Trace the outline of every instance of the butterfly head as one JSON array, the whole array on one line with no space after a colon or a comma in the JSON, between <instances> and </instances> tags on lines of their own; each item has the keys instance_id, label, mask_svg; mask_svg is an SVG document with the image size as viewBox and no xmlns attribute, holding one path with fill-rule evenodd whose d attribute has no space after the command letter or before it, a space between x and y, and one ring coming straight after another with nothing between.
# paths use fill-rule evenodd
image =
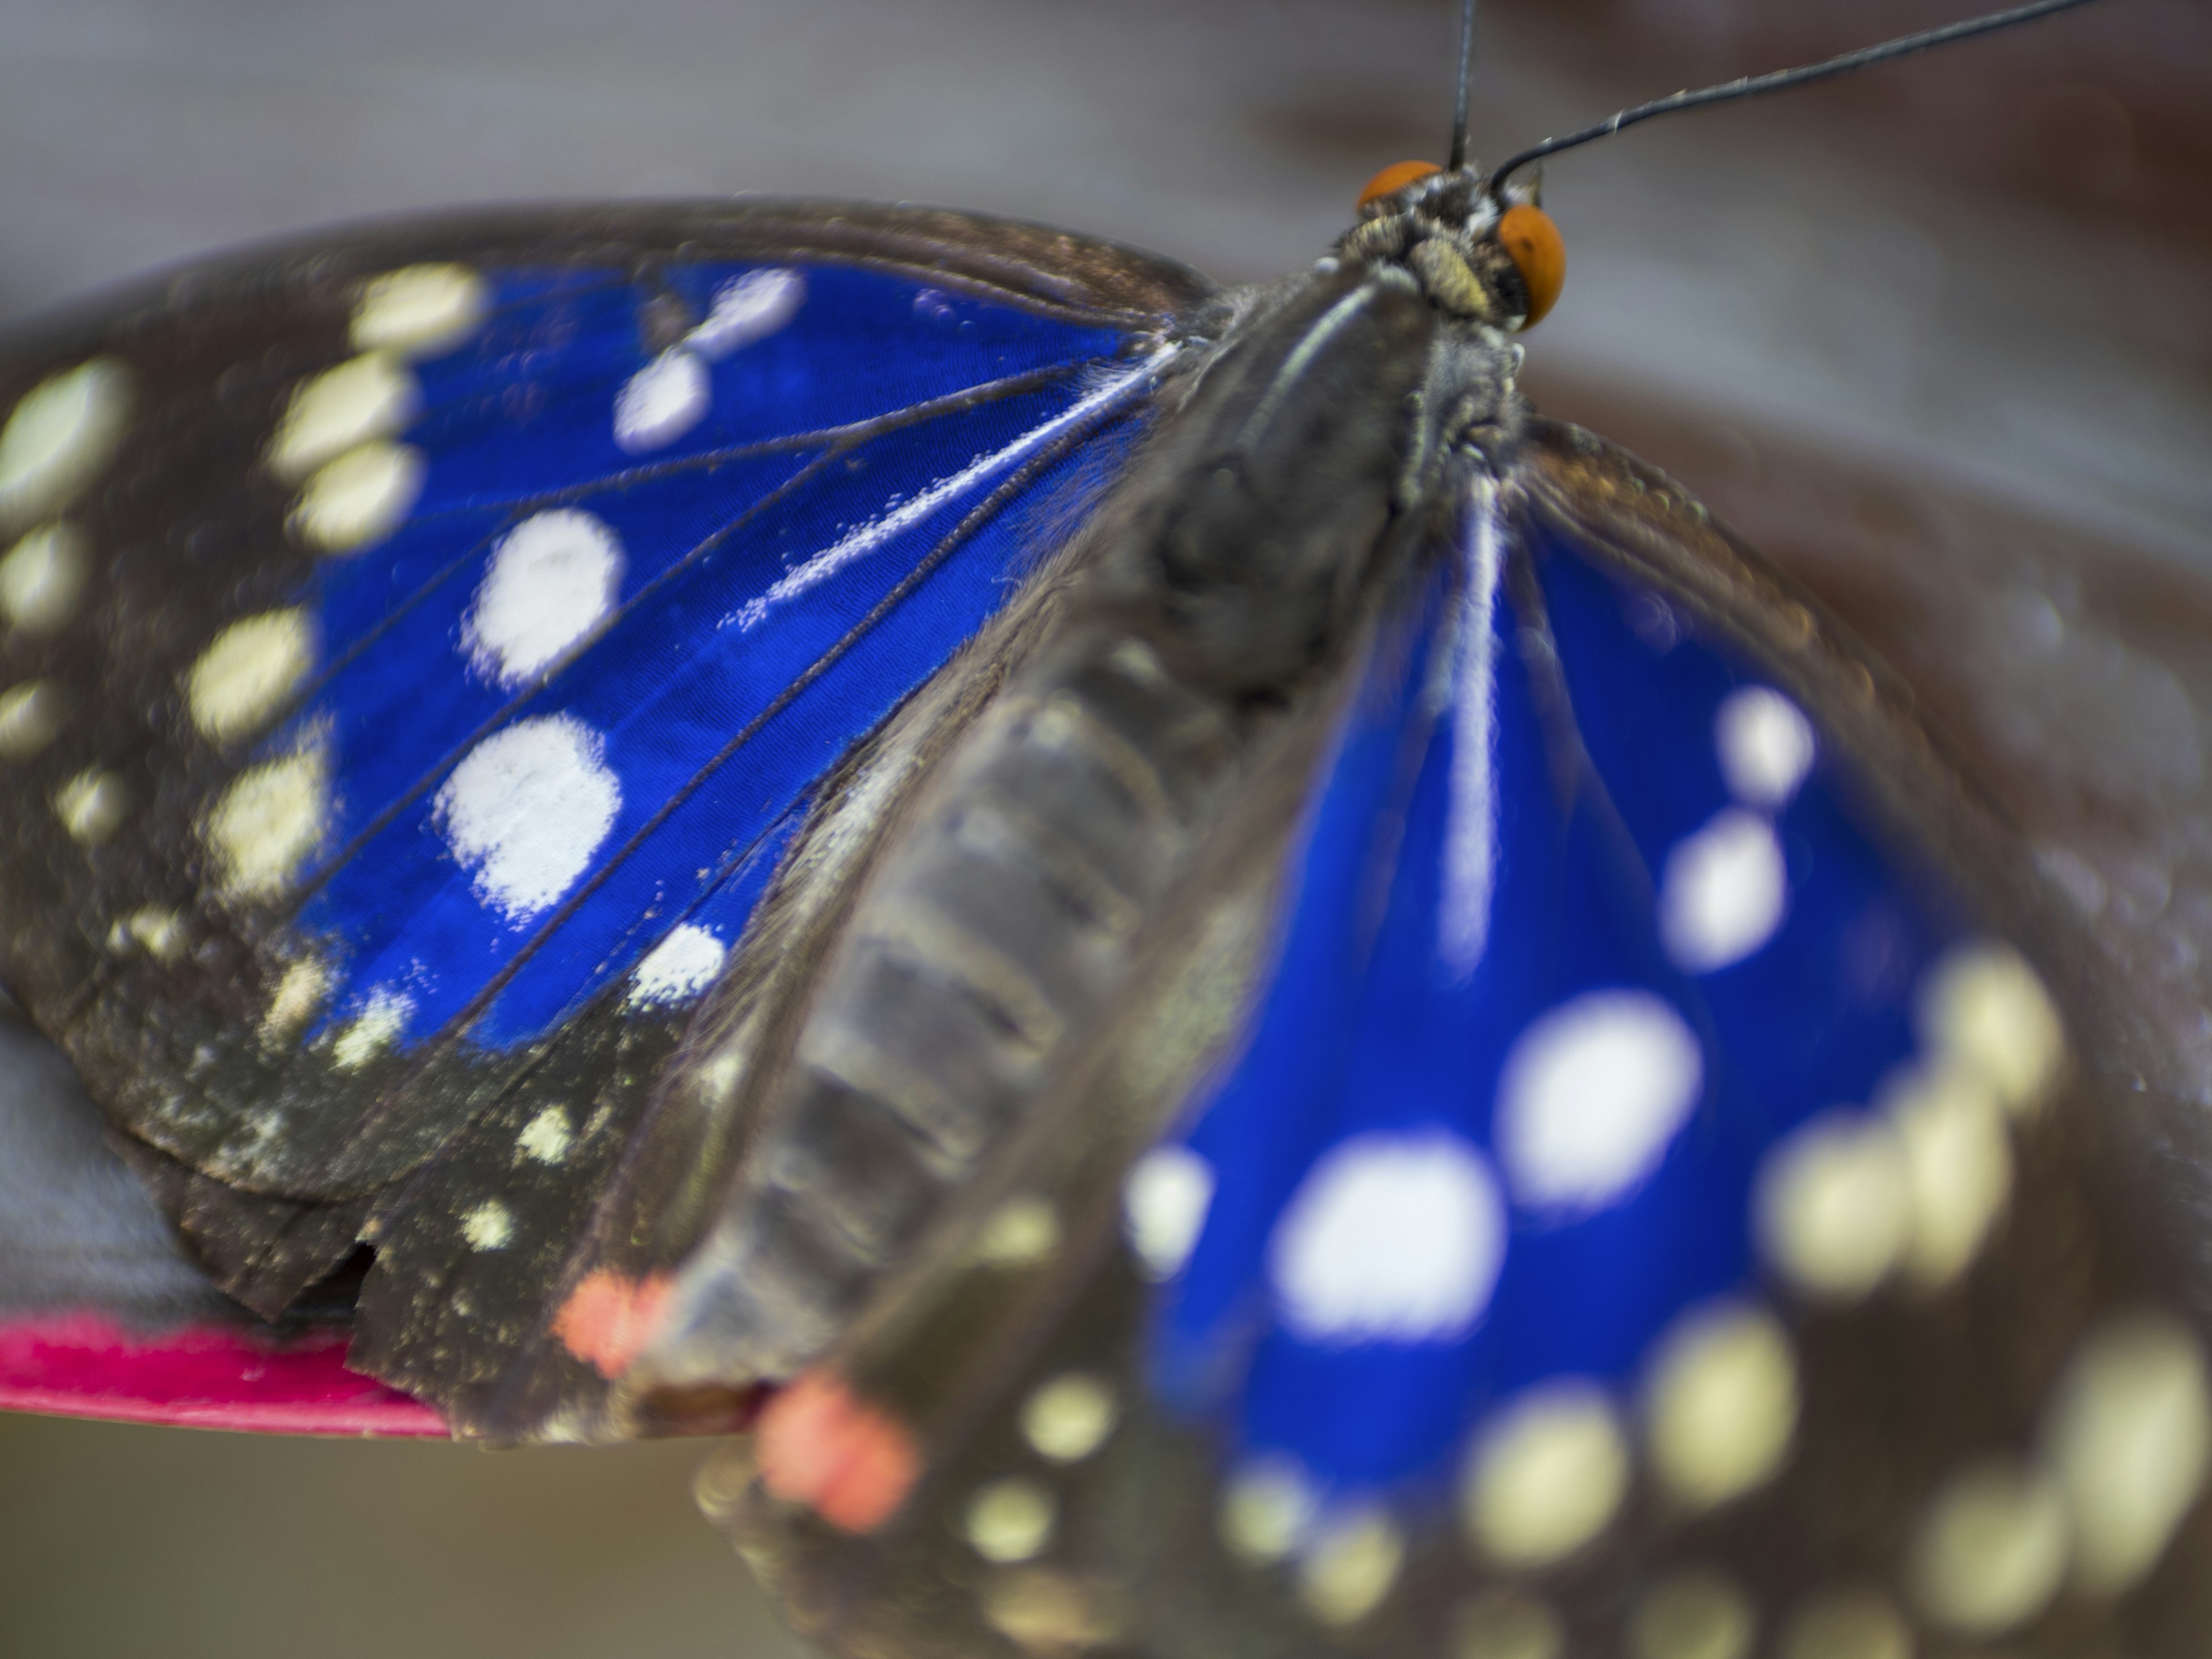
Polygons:
<instances>
[{"instance_id":1,"label":"butterfly head","mask_svg":"<svg viewBox=\"0 0 2212 1659\"><path fill-rule=\"evenodd\" d=\"M1358 200L1358 223L1338 245L1340 255L1399 264L1412 273L1439 309L1475 323L1509 332L1530 328L1550 311L1563 287L1565 254L1557 227L1538 205L1535 187L1509 186L1494 195L1473 167L1447 172L1425 161L1401 161L1384 169L1369 182Z\"/></svg>"}]
</instances>

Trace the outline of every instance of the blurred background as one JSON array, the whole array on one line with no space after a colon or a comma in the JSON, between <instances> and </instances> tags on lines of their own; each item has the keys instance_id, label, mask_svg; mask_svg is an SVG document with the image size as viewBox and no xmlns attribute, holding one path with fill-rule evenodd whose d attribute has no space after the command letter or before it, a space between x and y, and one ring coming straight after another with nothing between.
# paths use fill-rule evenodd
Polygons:
<instances>
[{"instance_id":1,"label":"blurred background","mask_svg":"<svg viewBox=\"0 0 2212 1659\"><path fill-rule=\"evenodd\" d=\"M1042 219L1144 245L1229 279L1267 277L1312 259L1342 228L1360 183L1384 163L1444 149L1454 64L1448 0L9 0L0 10L0 323L202 252L339 221L474 200L768 192L930 201ZM1540 404L1632 443L1769 544L1838 561L1869 535L1932 561L1978 526L1969 573L1999 557L2101 561L2131 574L2118 609L2167 620L2212 562L2212 19L2201 0L2109 0L2078 15L1820 89L1658 125L1556 162L1545 182L1571 255L1565 300L1529 343L1529 385ZM0 1647L15 1655L567 1656L796 1653L687 1497L696 1446L494 1455L444 1446L326 1444L0 1418ZM1662 92L1777 67L1966 14L1968 0L1486 0L1475 141L1491 156ZM2172 787L2141 811L2207 823L2191 705L2208 707L2212 629L2200 610L2143 678L2111 653L2049 670L2130 716L2175 691L2184 733L2164 732L2126 786ZM2005 635L1963 624L1926 668L2004 696ZM1971 574L1953 614L1974 617L1998 578ZM2086 863L2098 906L2123 878ZM2184 987L2212 1046L2200 980Z\"/></svg>"}]
</instances>

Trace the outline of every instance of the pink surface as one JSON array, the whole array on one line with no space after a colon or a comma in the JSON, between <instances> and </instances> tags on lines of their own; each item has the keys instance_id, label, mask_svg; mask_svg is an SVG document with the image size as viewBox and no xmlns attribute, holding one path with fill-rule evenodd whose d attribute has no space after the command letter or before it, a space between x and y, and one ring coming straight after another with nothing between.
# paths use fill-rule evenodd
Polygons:
<instances>
[{"instance_id":1,"label":"pink surface","mask_svg":"<svg viewBox=\"0 0 2212 1659\"><path fill-rule=\"evenodd\" d=\"M97 1313L57 1311L0 1320L0 1409L228 1430L297 1434L423 1437L445 1436L446 1424L432 1408L343 1366L347 1338L337 1333L308 1336L278 1346L220 1324L191 1325L161 1333L135 1332Z\"/></svg>"}]
</instances>

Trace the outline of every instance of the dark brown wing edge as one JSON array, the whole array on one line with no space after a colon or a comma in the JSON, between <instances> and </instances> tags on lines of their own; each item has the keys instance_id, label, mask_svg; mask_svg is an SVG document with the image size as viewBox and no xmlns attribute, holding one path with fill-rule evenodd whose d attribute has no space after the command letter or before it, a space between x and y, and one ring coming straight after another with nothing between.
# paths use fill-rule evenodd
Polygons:
<instances>
[{"instance_id":1,"label":"dark brown wing edge","mask_svg":"<svg viewBox=\"0 0 2212 1659\"><path fill-rule=\"evenodd\" d=\"M12 325L0 338L0 359L21 354L48 361L95 349L117 333L207 306L294 291L304 280L327 286L409 264L450 260L618 264L642 255L694 258L810 255L932 275L1001 295L1074 320L1119 322L1135 327L1192 308L1213 295L1217 285L1188 266L1118 243L1033 223L931 207L743 197L459 208L330 228L177 267Z\"/></svg>"}]
</instances>

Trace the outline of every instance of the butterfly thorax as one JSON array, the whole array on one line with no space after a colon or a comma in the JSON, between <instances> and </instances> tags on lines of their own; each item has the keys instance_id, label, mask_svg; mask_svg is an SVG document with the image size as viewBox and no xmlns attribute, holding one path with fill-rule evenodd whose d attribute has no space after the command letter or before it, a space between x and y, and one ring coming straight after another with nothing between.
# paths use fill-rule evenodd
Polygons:
<instances>
[{"instance_id":1,"label":"butterfly thorax","mask_svg":"<svg viewBox=\"0 0 2212 1659\"><path fill-rule=\"evenodd\" d=\"M1499 222L1507 206L1485 192L1477 173L1466 170L1429 174L1363 205L1360 222L1339 241L1336 252L1344 259L1401 269L1413 276L1433 305L1453 319L1478 325L1492 343L1503 343L1505 331L1522 325L1533 309L1528 284L1498 237Z\"/></svg>"}]
</instances>

